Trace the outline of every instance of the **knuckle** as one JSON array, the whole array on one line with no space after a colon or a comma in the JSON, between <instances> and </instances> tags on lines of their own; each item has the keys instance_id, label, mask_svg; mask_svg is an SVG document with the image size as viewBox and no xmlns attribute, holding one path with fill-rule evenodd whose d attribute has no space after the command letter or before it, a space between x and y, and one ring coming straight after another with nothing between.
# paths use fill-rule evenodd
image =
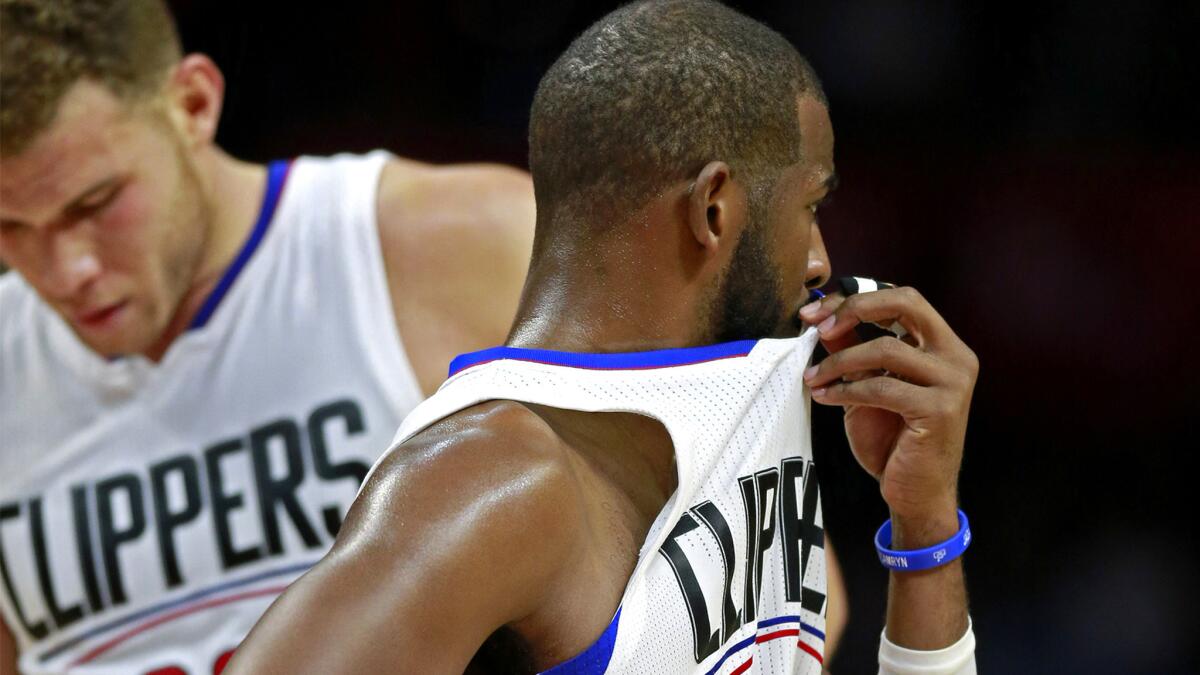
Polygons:
<instances>
[{"instance_id":1,"label":"knuckle","mask_svg":"<svg viewBox=\"0 0 1200 675\"><path fill-rule=\"evenodd\" d=\"M902 286L897 289L904 301L911 303L921 301L924 299L919 292L913 286Z\"/></svg>"},{"instance_id":2,"label":"knuckle","mask_svg":"<svg viewBox=\"0 0 1200 675\"><path fill-rule=\"evenodd\" d=\"M971 373L961 370L956 369L950 382L956 391L969 392L973 389L974 377Z\"/></svg>"},{"instance_id":3,"label":"knuckle","mask_svg":"<svg viewBox=\"0 0 1200 675\"><path fill-rule=\"evenodd\" d=\"M959 408L958 402L954 396L945 395L937 398L934 403L933 413L935 417L944 420L954 419L958 414Z\"/></svg>"},{"instance_id":4,"label":"knuckle","mask_svg":"<svg viewBox=\"0 0 1200 675\"><path fill-rule=\"evenodd\" d=\"M888 357L898 357L907 349L907 345L903 341L896 337L892 336L884 336L876 340L877 347L883 356Z\"/></svg>"},{"instance_id":5,"label":"knuckle","mask_svg":"<svg viewBox=\"0 0 1200 675\"><path fill-rule=\"evenodd\" d=\"M976 378L980 369L980 361L978 356L971 348L964 346L965 353L964 357L964 361L968 372L972 379Z\"/></svg>"},{"instance_id":6,"label":"knuckle","mask_svg":"<svg viewBox=\"0 0 1200 675\"><path fill-rule=\"evenodd\" d=\"M868 392L875 397L883 397L888 395L892 389L894 381L890 378L886 377L875 377L868 380Z\"/></svg>"}]
</instances>

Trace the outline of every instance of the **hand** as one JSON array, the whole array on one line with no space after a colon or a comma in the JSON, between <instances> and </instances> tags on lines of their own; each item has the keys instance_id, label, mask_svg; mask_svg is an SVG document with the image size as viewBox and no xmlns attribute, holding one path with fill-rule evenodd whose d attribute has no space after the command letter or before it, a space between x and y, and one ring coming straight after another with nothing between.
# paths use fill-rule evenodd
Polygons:
<instances>
[{"instance_id":1,"label":"hand","mask_svg":"<svg viewBox=\"0 0 1200 675\"><path fill-rule=\"evenodd\" d=\"M915 289L904 287L849 296L831 295L800 310L802 321L817 325L823 344L831 355L804 374L816 402L845 408L845 429L856 460L880 482L881 493L896 519L912 523L935 522L954 528L958 478L971 397L978 373L978 358L952 331L946 322ZM897 321L908 333L903 339L887 336L861 343L853 328L864 321L888 326Z\"/></svg>"}]
</instances>

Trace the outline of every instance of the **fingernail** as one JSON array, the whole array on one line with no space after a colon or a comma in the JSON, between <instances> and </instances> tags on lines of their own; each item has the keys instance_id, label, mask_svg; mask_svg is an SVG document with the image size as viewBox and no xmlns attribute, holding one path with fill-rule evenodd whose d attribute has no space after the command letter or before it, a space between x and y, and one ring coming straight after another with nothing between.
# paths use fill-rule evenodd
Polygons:
<instances>
[{"instance_id":1,"label":"fingernail","mask_svg":"<svg viewBox=\"0 0 1200 675\"><path fill-rule=\"evenodd\" d=\"M827 391L827 388L820 388L812 390L812 396L815 398L819 398L824 397Z\"/></svg>"},{"instance_id":2,"label":"fingernail","mask_svg":"<svg viewBox=\"0 0 1200 675\"><path fill-rule=\"evenodd\" d=\"M805 305L801 308L799 313L805 317L810 317L817 312L821 305L820 301L818 300Z\"/></svg>"},{"instance_id":3,"label":"fingernail","mask_svg":"<svg viewBox=\"0 0 1200 675\"><path fill-rule=\"evenodd\" d=\"M824 335L831 331L836 323L836 315L832 315L828 317L818 325L818 330L820 334Z\"/></svg>"},{"instance_id":4,"label":"fingernail","mask_svg":"<svg viewBox=\"0 0 1200 675\"><path fill-rule=\"evenodd\" d=\"M810 367L805 371L803 376L805 380L811 380L815 376L820 367L815 365Z\"/></svg>"}]
</instances>

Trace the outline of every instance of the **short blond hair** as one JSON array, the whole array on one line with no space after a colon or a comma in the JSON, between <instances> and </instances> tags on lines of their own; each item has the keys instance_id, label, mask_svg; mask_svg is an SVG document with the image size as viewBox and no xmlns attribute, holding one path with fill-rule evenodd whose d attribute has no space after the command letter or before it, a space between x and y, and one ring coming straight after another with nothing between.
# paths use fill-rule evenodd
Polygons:
<instances>
[{"instance_id":1,"label":"short blond hair","mask_svg":"<svg viewBox=\"0 0 1200 675\"><path fill-rule=\"evenodd\" d=\"M158 92L169 70L182 56L180 41L169 12L162 0L0 0L0 155L19 154L52 123L64 94L77 82L86 78L101 84L122 100L135 101Z\"/></svg>"}]
</instances>

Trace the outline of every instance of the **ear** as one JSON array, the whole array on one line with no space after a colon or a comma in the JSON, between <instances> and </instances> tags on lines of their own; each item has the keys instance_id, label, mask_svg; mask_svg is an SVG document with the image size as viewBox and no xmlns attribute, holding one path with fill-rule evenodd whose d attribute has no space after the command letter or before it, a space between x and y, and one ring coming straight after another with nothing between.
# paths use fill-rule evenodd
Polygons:
<instances>
[{"instance_id":1,"label":"ear","mask_svg":"<svg viewBox=\"0 0 1200 675\"><path fill-rule=\"evenodd\" d=\"M744 225L746 214L746 196L743 189L732 178L732 171L725 162L715 161L705 165L697 176L691 187L688 198L688 225L693 236L698 244L713 253L717 251L723 241L736 241Z\"/></svg>"},{"instance_id":2,"label":"ear","mask_svg":"<svg viewBox=\"0 0 1200 675\"><path fill-rule=\"evenodd\" d=\"M202 54L188 54L176 65L167 81L167 102L171 121L184 139L193 147L203 146L213 142L221 114L225 86L223 75L215 63L208 57Z\"/></svg>"}]
</instances>

